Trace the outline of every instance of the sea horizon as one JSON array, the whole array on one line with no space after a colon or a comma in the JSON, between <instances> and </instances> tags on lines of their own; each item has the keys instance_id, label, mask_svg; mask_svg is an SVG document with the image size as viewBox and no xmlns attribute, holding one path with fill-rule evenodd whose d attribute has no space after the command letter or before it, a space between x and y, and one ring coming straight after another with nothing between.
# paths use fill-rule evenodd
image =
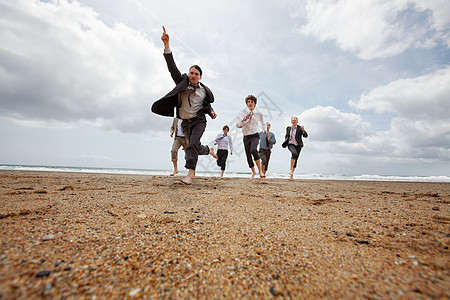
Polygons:
<instances>
[{"instance_id":1,"label":"sea horizon","mask_svg":"<svg viewBox=\"0 0 450 300\"><path fill-rule=\"evenodd\" d=\"M172 170L143 169L123 168L86 167L62 166L34 165L22 165L0 164L0 170L21 171L36 171L59 172L90 173L99 173L125 175L138 175L161 176L169 176ZM294 179L309 180L345 180L368 181L391 181L414 182L441 182L443 183L450 182L450 176L439 175L431 176L417 176L393 175L371 174L325 174L303 173L294 174ZM224 178L244 178L250 176L251 172L226 172ZM220 177L220 173L211 171L197 171L196 176L201 177ZM268 173L266 178L288 179L290 175L281 173ZM181 176L188 173L183 170L177 176Z\"/></svg>"}]
</instances>

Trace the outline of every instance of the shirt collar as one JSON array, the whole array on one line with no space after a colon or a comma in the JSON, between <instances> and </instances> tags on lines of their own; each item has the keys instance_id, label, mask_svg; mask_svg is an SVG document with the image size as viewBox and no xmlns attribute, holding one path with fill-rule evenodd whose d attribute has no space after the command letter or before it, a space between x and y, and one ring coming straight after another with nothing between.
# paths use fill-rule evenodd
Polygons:
<instances>
[{"instance_id":1,"label":"shirt collar","mask_svg":"<svg viewBox=\"0 0 450 300\"><path fill-rule=\"evenodd\" d=\"M200 86L202 85L200 81L197 85L197 86L194 85L189 82L189 86L192 87L197 88L202 87Z\"/></svg>"}]
</instances>

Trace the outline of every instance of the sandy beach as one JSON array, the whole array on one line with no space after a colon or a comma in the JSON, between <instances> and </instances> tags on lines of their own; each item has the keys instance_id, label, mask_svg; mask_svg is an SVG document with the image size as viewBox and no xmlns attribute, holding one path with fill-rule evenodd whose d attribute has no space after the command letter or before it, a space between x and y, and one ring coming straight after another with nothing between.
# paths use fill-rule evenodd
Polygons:
<instances>
[{"instance_id":1,"label":"sandy beach","mask_svg":"<svg viewBox=\"0 0 450 300\"><path fill-rule=\"evenodd\" d=\"M296 180L271 179L250 181L244 178L196 178L192 186L184 186L177 177L46 172L0 171L0 299L67 298L71 299L136 298L283 298L287 299L332 298L411 299L450 299L450 183L434 183Z\"/></svg>"}]
</instances>

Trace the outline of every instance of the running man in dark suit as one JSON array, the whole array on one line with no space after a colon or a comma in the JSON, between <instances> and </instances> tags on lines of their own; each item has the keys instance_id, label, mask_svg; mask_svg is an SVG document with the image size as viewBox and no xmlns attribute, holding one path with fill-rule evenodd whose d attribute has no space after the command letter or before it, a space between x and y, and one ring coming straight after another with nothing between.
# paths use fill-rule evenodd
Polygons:
<instances>
[{"instance_id":1,"label":"running man in dark suit","mask_svg":"<svg viewBox=\"0 0 450 300\"><path fill-rule=\"evenodd\" d=\"M151 110L155 113L164 116L174 117L174 108L176 108L177 117L182 119L182 125L183 131L189 142L185 150L185 154L186 162L185 167L189 170L187 176L180 181L187 185L192 184L198 159L198 155L211 155L217 159L214 149L201 144L200 140L206 128L206 118L205 114L209 114L214 120L217 116L210 104L214 102L214 96L210 89L199 81L203 75L200 66L194 65L189 69L189 74L181 74L176 65L171 51L169 45L169 37L163 26L163 33L161 39L165 45L164 55L170 74L176 85L174 89L162 98L153 104Z\"/></svg>"}]
</instances>

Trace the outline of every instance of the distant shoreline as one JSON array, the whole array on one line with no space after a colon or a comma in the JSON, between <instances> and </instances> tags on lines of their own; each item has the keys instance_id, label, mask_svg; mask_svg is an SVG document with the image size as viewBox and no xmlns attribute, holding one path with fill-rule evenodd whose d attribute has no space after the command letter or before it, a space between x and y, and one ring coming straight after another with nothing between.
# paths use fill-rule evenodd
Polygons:
<instances>
[{"instance_id":1,"label":"distant shoreline","mask_svg":"<svg viewBox=\"0 0 450 300\"><path fill-rule=\"evenodd\" d=\"M21 171L40 171L57 172L107 174L162 176L168 176L173 171L169 170L135 169L113 168L80 167L60 166L19 165L0 164L0 170ZM376 181L399 182L435 182L450 183L450 176L410 176L388 175L381 175L359 174L355 175L339 174L304 174L299 172L294 174L294 179L299 180L321 180L364 181ZM225 178L246 178L250 176L250 172L229 172L225 171ZM201 170L197 172L197 177L209 177L213 178L221 176L219 172L203 171ZM268 179L288 179L288 173L274 173L268 172ZM186 174L185 170L181 170L178 176Z\"/></svg>"}]
</instances>

